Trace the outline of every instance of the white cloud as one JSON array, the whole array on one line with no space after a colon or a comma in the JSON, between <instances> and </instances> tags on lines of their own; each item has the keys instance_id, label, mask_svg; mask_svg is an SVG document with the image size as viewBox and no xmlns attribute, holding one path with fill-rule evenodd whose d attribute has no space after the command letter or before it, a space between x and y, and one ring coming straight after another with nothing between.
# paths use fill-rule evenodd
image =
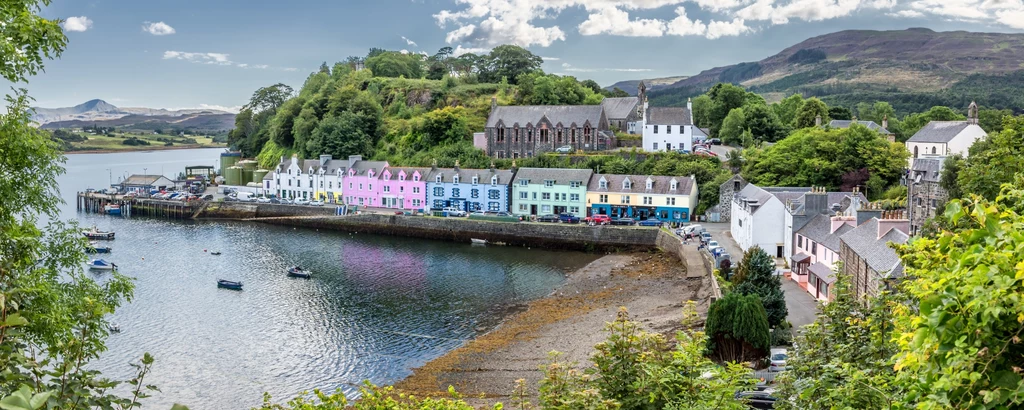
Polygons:
<instances>
[{"instance_id":1,"label":"white cloud","mask_svg":"<svg viewBox=\"0 0 1024 410\"><path fill-rule=\"evenodd\" d=\"M625 72L648 72L653 71L652 69L640 68L616 68L612 69L607 69L608 71Z\"/></svg>"},{"instance_id":2,"label":"white cloud","mask_svg":"<svg viewBox=\"0 0 1024 410\"><path fill-rule=\"evenodd\" d=\"M402 40L404 40L409 46L418 47L418 44L415 42L409 39L404 36L401 36Z\"/></svg>"},{"instance_id":3,"label":"white cloud","mask_svg":"<svg viewBox=\"0 0 1024 410\"><path fill-rule=\"evenodd\" d=\"M561 58L553 57L545 57L541 56L542 59L546 62L555 61L559 61L560 59Z\"/></svg>"},{"instance_id":4,"label":"white cloud","mask_svg":"<svg viewBox=\"0 0 1024 410\"><path fill-rule=\"evenodd\" d=\"M708 24L706 36L709 39L715 39L728 36L737 36L752 31L749 27L746 26L744 20L739 18L737 18L730 22L722 21L713 21Z\"/></svg>"},{"instance_id":5,"label":"white cloud","mask_svg":"<svg viewBox=\"0 0 1024 410\"><path fill-rule=\"evenodd\" d=\"M264 64L259 64L251 66L256 69L265 69L269 68L269 66Z\"/></svg>"},{"instance_id":6,"label":"white cloud","mask_svg":"<svg viewBox=\"0 0 1024 410\"><path fill-rule=\"evenodd\" d=\"M87 30L92 27L93 23L88 17L84 16L79 16L77 17L69 17L62 23L64 30L71 32L83 32Z\"/></svg>"},{"instance_id":7,"label":"white cloud","mask_svg":"<svg viewBox=\"0 0 1024 410\"><path fill-rule=\"evenodd\" d=\"M466 54L471 54L481 55L490 53L491 49L482 47L464 47L460 45L453 50L453 56L457 57Z\"/></svg>"},{"instance_id":8,"label":"white cloud","mask_svg":"<svg viewBox=\"0 0 1024 410\"><path fill-rule=\"evenodd\" d=\"M294 72L299 70L296 68L289 67L282 69L287 72Z\"/></svg>"},{"instance_id":9,"label":"white cloud","mask_svg":"<svg viewBox=\"0 0 1024 410\"><path fill-rule=\"evenodd\" d=\"M161 21L159 22L150 22L146 21L142 27L143 31L156 36L161 36L175 34L176 30L169 25Z\"/></svg>"},{"instance_id":10,"label":"white cloud","mask_svg":"<svg viewBox=\"0 0 1024 410\"><path fill-rule=\"evenodd\" d=\"M607 7L590 14L587 20L577 26L581 35L593 35L606 34L633 37L659 37L663 35L665 30L665 23L659 20L651 19L630 19L629 14L625 11L612 7Z\"/></svg>"},{"instance_id":11,"label":"white cloud","mask_svg":"<svg viewBox=\"0 0 1024 410\"><path fill-rule=\"evenodd\" d=\"M577 72L590 73L602 71L619 72L645 72L652 71L651 69L637 68L577 68L568 63L561 64L564 71L569 72Z\"/></svg>"},{"instance_id":12,"label":"white cloud","mask_svg":"<svg viewBox=\"0 0 1024 410\"><path fill-rule=\"evenodd\" d=\"M203 109L224 111L232 113L237 113L241 110L241 106L228 106L205 104L199 104L199 109Z\"/></svg>"},{"instance_id":13,"label":"white cloud","mask_svg":"<svg viewBox=\"0 0 1024 410\"><path fill-rule=\"evenodd\" d=\"M165 51L163 55L163 59L171 59L182 60L199 63L230 66L236 64L230 60L228 54L220 53L200 53L173 51Z\"/></svg>"},{"instance_id":14,"label":"white cloud","mask_svg":"<svg viewBox=\"0 0 1024 410\"><path fill-rule=\"evenodd\" d=\"M676 10L677 17L670 21L667 25L668 33L670 35L685 36L693 35L698 36L705 35L706 31L706 27L701 20L690 20L686 14L686 11L684 7L678 7Z\"/></svg>"},{"instance_id":15,"label":"white cloud","mask_svg":"<svg viewBox=\"0 0 1024 410\"><path fill-rule=\"evenodd\" d=\"M896 12L892 13L888 13L889 16L901 18L917 18L925 16L923 13L913 10L903 10Z\"/></svg>"},{"instance_id":16,"label":"white cloud","mask_svg":"<svg viewBox=\"0 0 1024 410\"><path fill-rule=\"evenodd\" d=\"M1007 10L996 12L997 21L1012 28L1024 30L1024 8L1014 10Z\"/></svg>"}]
</instances>

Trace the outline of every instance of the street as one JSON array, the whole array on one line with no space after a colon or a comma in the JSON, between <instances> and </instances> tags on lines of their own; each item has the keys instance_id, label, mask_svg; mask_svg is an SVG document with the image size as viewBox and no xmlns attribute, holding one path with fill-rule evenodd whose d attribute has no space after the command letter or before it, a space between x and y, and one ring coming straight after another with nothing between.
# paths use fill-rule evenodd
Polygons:
<instances>
[{"instance_id":1,"label":"street","mask_svg":"<svg viewBox=\"0 0 1024 410\"><path fill-rule=\"evenodd\" d=\"M805 290L799 287L797 283L789 279L782 278L782 288L785 294L788 312L787 318L795 330L814 321L817 313L817 301ZM725 247L730 256L734 268L739 264L743 257L743 252L729 233L730 223L699 223L712 235L712 239L718 241L720 246Z\"/></svg>"}]
</instances>

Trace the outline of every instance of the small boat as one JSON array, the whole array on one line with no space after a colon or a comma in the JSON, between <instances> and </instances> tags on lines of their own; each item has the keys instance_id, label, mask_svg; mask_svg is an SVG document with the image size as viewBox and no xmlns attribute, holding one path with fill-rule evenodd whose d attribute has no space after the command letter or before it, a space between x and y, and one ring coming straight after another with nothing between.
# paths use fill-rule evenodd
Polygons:
<instances>
[{"instance_id":1,"label":"small boat","mask_svg":"<svg viewBox=\"0 0 1024 410\"><path fill-rule=\"evenodd\" d=\"M487 241L483 239L471 238L471 243L474 244L486 244L487 242Z\"/></svg>"},{"instance_id":2,"label":"small boat","mask_svg":"<svg viewBox=\"0 0 1024 410\"><path fill-rule=\"evenodd\" d=\"M103 254L110 253L112 250L112 248L107 246L98 246L94 243L90 243L86 250L87 253L96 254L102 253Z\"/></svg>"},{"instance_id":3,"label":"small boat","mask_svg":"<svg viewBox=\"0 0 1024 410\"><path fill-rule=\"evenodd\" d=\"M287 270L287 276L292 277L311 279L311 272L302 268L298 266L293 266Z\"/></svg>"},{"instance_id":4,"label":"small boat","mask_svg":"<svg viewBox=\"0 0 1024 410\"><path fill-rule=\"evenodd\" d=\"M108 204L103 207L104 213L105 213L109 215L120 215L121 213L120 205L114 204Z\"/></svg>"},{"instance_id":5,"label":"small boat","mask_svg":"<svg viewBox=\"0 0 1024 410\"><path fill-rule=\"evenodd\" d=\"M94 259L89 261L88 266L89 264L89 269L94 270L114 270L116 267L116 265L110 262L106 261L102 259Z\"/></svg>"},{"instance_id":6,"label":"small boat","mask_svg":"<svg viewBox=\"0 0 1024 410\"><path fill-rule=\"evenodd\" d=\"M217 281L218 288L222 288L234 290L242 290L242 282L235 281L221 280L223 279Z\"/></svg>"},{"instance_id":7,"label":"small boat","mask_svg":"<svg viewBox=\"0 0 1024 410\"><path fill-rule=\"evenodd\" d=\"M99 231L95 225L91 230L84 231L82 232L85 237L92 240L113 240L115 236L115 232L109 232Z\"/></svg>"},{"instance_id":8,"label":"small boat","mask_svg":"<svg viewBox=\"0 0 1024 410\"><path fill-rule=\"evenodd\" d=\"M112 333L120 333L120 328L118 324L116 323L109 323L107 327L109 332Z\"/></svg>"},{"instance_id":9,"label":"small boat","mask_svg":"<svg viewBox=\"0 0 1024 410\"><path fill-rule=\"evenodd\" d=\"M216 251L210 253L211 255L218 256L222 254L220 253L222 252Z\"/></svg>"}]
</instances>

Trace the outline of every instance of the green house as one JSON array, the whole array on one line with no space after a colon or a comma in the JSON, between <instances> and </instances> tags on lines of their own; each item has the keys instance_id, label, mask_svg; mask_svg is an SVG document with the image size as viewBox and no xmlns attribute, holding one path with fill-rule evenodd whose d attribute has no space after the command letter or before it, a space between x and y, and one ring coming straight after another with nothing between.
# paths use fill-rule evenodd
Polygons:
<instances>
[{"instance_id":1,"label":"green house","mask_svg":"<svg viewBox=\"0 0 1024 410\"><path fill-rule=\"evenodd\" d=\"M593 173L591 169L559 169L537 168L521 168L517 172L512 185L512 214L526 216L538 216L551 214L570 213L583 218L586 214L586 192L588 184Z\"/></svg>"}]
</instances>

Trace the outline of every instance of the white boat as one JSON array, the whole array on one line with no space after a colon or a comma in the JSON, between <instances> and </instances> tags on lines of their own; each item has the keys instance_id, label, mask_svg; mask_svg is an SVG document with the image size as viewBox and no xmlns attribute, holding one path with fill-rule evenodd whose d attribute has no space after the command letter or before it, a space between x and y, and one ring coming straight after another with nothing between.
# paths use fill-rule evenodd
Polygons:
<instances>
[{"instance_id":1,"label":"white boat","mask_svg":"<svg viewBox=\"0 0 1024 410\"><path fill-rule=\"evenodd\" d=\"M110 262L106 261L102 259L94 259L89 261L88 265L91 270L113 270L117 266Z\"/></svg>"},{"instance_id":2,"label":"white boat","mask_svg":"<svg viewBox=\"0 0 1024 410\"><path fill-rule=\"evenodd\" d=\"M474 244L486 244L487 242L487 241L483 239L471 238L471 243Z\"/></svg>"},{"instance_id":3,"label":"white boat","mask_svg":"<svg viewBox=\"0 0 1024 410\"><path fill-rule=\"evenodd\" d=\"M115 232L108 232L100 231L95 225L91 230L83 231L82 234L87 238L91 240L114 240Z\"/></svg>"},{"instance_id":4,"label":"white boat","mask_svg":"<svg viewBox=\"0 0 1024 410\"><path fill-rule=\"evenodd\" d=\"M108 204L103 207L104 211L104 213L111 215L120 215L121 213L121 209L119 205L115 204Z\"/></svg>"}]
</instances>

